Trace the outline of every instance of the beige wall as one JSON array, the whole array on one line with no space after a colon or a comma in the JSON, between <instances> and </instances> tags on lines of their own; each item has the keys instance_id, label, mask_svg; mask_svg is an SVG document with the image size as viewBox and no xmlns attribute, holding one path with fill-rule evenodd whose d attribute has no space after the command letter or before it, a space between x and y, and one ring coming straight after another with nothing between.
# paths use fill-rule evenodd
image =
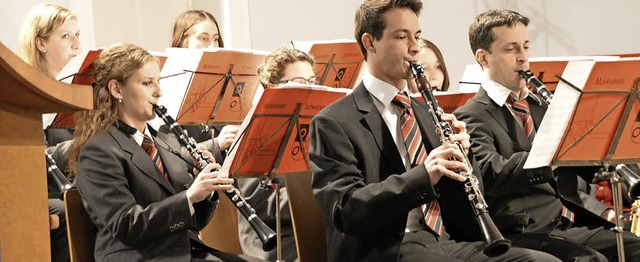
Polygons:
<instances>
[{"instance_id":1,"label":"beige wall","mask_svg":"<svg viewBox=\"0 0 640 262\"><path fill-rule=\"evenodd\" d=\"M81 26L83 45L88 48L108 46L117 41L133 42L151 50L161 51L169 45L173 21L180 12L189 9L205 9L219 18L226 44L235 48L251 48L268 51L293 40L338 39L353 39L353 14L362 0L135 0L55 0L49 1L69 7L78 15ZM530 17L531 56L559 56L640 52L640 26L635 25L635 18L640 12L640 1L634 0L603 1L597 0L448 0L425 1L425 7L420 19L423 35L436 43L443 51L452 79L452 89L457 89L456 83L460 78L465 65L475 63L468 45L467 34L468 26L476 15L490 8L510 8ZM36 0L0 0L5 8L0 9L0 41L15 50L15 43L22 19L30 7L42 1Z\"/></svg>"}]
</instances>

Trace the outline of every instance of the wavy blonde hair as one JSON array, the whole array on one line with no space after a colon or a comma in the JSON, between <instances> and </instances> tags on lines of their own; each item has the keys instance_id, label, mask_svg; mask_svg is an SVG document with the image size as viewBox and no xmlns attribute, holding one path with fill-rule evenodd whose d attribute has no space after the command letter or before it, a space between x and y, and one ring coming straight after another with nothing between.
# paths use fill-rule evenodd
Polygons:
<instances>
[{"instance_id":1,"label":"wavy blonde hair","mask_svg":"<svg viewBox=\"0 0 640 262\"><path fill-rule=\"evenodd\" d=\"M284 46L276 49L266 56L263 64L259 66L257 72L259 76L259 80L264 88L269 88L282 79L285 69L289 64L300 61L304 62L304 61L308 62L313 66L315 62L312 56L294 48L288 46Z\"/></svg>"},{"instance_id":2,"label":"wavy blonde hair","mask_svg":"<svg viewBox=\"0 0 640 262\"><path fill-rule=\"evenodd\" d=\"M44 40L48 40L52 33L59 28L65 23L70 20L77 20L76 16L69 10L63 7L53 4L39 4L31 9L24 20L19 36L18 47L18 55L27 63L35 67L43 72L49 73L49 71L43 53L37 47L37 39L40 38Z\"/></svg>"},{"instance_id":3,"label":"wavy blonde hair","mask_svg":"<svg viewBox=\"0 0 640 262\"><path fill-rule=\"evenodd\" d=\"M117 100L111 94L108 88L109 81L115 80L124 85L131 76L139 69L149 62L157 59L144 49L133 44L119 43L101 52L94 65L95 69L94 77L95 81L93 85L94 97L93 95L94 105L92 110L80 112L76 114L77 125L74 135L74 140L69 153L69 167L71 176L77 175L77 167L80 150L89 139L94 135L109 128L110 126L118 124L118 117Z\"/></svg>"}]
</instances>

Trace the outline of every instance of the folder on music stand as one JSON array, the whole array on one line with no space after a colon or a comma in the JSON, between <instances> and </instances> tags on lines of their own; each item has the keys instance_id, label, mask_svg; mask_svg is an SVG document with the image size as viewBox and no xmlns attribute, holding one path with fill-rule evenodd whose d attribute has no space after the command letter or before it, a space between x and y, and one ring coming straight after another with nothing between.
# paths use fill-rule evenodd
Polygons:
<instances>
[{"instance_id":1,"label":"folder on music stand","mask_svg":"<svg viewBox=\"0 0 640 262\"><path fill-rule=\"evenodd\" d=\"M614 61L572 61L568 62L557 88L553 99L537 132L528 158L524 168L533 168L545 166L567 166L608 165L640 162L640 107L638 91L638 79L640 75L640 59L631 59L621 58Z\"/></svg>"},{"instance_id":2,"label":"folder on music stand","mask_svg":"<svg viewBox=\"0 0 640 262\"><path fill-rule=\"evenodd\" d=\"M175 118L179 124L204 124L213 125L238 124L242 122L251 107L254 95L259 86L257 71L258 66L264 62L265 52L249 50L220 49L216 48L201 50L177 48L169 48L165 51L168 57L161 73L162 77L161 86L163 95L158 103L167 107L169 115Z\"/></svg>"},{"instance_id":3,"label":"folder on music stand","mask_svg":"<svg viewBox=\"0 0 640 262\"><path fill-rule=\"evenodd\" d=\"M292 45L299 50L306 52L313 56L315 61L314 70L316 77L320 80L319 84L326 86L353 89L360 78L364 62L364 57L361 52L357 43L351 40L329 40L327 41L292 41Z\"/></svg>"},{"instance_id":4,"label":"folder on music stand","mask_svg":"<svg viewBox=\"0 0 640 262\"><path fill-rule=\"evenodd\" d=\"M443 92L433 91L434 95L439 105L445 113L449 113L449 114L453 113L456 109L464 105L468 99L472 98L477 93L473 92L467 93L461 93ZM415 93L410 95L412 97L418 100L418 101L425 102L423 97L419 93Z\"/></svg>"},{"instance_id":5,"label":"folder on music stand","mask_svg":"<svg viewBox=\"0 0 640 262\"><path fill-rule=\"evenodd\" d=\"M248 117L244 121L238 134L236 142L231 146L231 150L224 163L220 173L234 177L272 177L290 174L302 173L310 170L308 163L308 148L309 144L307 137L312 117L325 107L349 93L351 89L336 88L296 84L276 88L266 89Z\"/></svg>"},{"instance_id":6,"label":"folder on music stand","mask_svg":"<svg viewBox=\"0 0 640 262\"><path fill-rule=\"evenodd\" d=\"M619 56L570 56L566 57L545 57L529 58L529 70L541 81L542 81L549 91L554 92L559 81L555 76L558 75L562 75L569 61L594 60L602 61L609 60L617 60Z\"/></svg>"}]
</instances>

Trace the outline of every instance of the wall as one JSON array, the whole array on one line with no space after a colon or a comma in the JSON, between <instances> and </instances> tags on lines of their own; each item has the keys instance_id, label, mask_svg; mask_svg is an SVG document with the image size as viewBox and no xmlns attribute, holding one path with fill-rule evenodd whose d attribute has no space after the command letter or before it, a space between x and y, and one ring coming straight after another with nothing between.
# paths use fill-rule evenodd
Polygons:
<instances>
[{"instance_id":1,"label":"wall","mask_svg":"<svg viewBox=\"0 0 640 262\"><path fill-rule=\"evenodd\" d=\"M357 0L127 0L54 0L48 1L69 7L78 14L82 33L81 39L87 48L108 46L117 41L136 43L150 50L161 51L169 45L173 21L181 11L189 9L204 9L214 14L220 21L225 42L233 48L251 48L268 51L294 40L353 39L353 20L355 9L363 1ZM456 83L460 78L466 65L475 63L467 38L468 26L476 15L491 8L509 8L520 12L531 19L530 30L531 45L530 57L640 52L640 48L636 42L640 39L640 27L635 26L634 19L640 11L640 1L634 0L605 1L595 0L519 0L441 0L437 1L424 1L424 10L420 17L424 37L431 39L442 49L452 78L452 90L458 89ZM42 1L34 0L19 1L1 0L8 8L0 9L0 41L14 50L18 32L24 16L30 7Z\"/></svg>"}]
</instances>

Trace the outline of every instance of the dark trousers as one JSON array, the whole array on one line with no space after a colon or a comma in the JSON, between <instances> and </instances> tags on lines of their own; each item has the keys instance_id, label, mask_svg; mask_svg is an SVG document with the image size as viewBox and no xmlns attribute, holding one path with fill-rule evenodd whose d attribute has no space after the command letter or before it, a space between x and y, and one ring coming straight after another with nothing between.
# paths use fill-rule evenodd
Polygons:
<instances>
[{"instance_id":1,"label":"dark trousers","mask_svg":"<svg viewBox=\"0 0 640 262\"><path fill-rule=\"evenodd\" d=\"M479 241L475 242L456 242L451 240L437 239L430 233L426 231L420 231L416 232L406 232L401 247L399 261L559 261L558 259L544 252L517 247L513 247L504 254L496 257L489 258L483 254L485 243Z\"/></svg>"},{"instance_id":2,"label":"dark trousers","mask_svg":"<svg viewBox=\"0 0 640 262\"><path fill-rule=\"evenodd\" d=\"M64 202L58 199L48 199L49 209L49 213L57 215L59 218L59 228L50 231L51 257L53 262L65 262L70 261L70 257L67 234L66 225L66 220L64 206Z\"/></svg>"},{"instance_id":3,"label":"dark trousers","mask_svg":"<svg viewBox=\"0 0 640 262\"><path fill-rule=\"evenodd\" d=\"M515 246L538 250L554 255L564 261L618 261L616 238L616 233L601 227L590 229L586 227L573 227L565 230L558 228L554 230L549 234L529 233L525 233L509 236ZM640 238L628 232L623 232L624 249L626 261L640 261Z\"/></svg>"}]
</instances>

